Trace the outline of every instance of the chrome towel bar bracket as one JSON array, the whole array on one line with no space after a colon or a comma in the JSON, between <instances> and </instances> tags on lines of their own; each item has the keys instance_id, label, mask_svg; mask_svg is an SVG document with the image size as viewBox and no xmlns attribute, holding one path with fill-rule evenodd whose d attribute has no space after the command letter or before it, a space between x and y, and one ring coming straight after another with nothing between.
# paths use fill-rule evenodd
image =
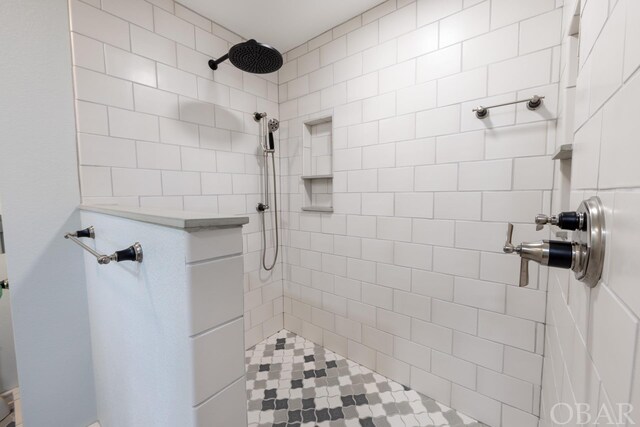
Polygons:
<instances>
[{"instance_id":1,"label":"chrome towel bar bracket","mask_svg":"<svg viewBox=\"0 0 640 427\"><path fill-rule=\"evenodd\" d=\"M511 105L526 102L528 109L533 111L539 108L542 104L545 96L534 95L533 97L527 99L504 103L491 106L479 106L473 109L472 112L475 112L477 119L485 119L489 114L489 110L493 108Z\"/></svg>"},{"instance_id":2,"label":"chrome towel bar bracket","mask_svg":"<svg viewBox=\"0 0 640 427\"><path fill-rule=\"evenodd\" d=\"M88 228L71 233L65 234L64 238L72 241L93 255L97 260L98 264L105 265L113 261L117 262L128 261L135 261L141 263L143 260L143 252L141 244L137 242L125 249L117 251L110 255L101 254L78 239L83 237L95 239L95 235L94 226L87 227Z\"/></svg>"}]
</instances>

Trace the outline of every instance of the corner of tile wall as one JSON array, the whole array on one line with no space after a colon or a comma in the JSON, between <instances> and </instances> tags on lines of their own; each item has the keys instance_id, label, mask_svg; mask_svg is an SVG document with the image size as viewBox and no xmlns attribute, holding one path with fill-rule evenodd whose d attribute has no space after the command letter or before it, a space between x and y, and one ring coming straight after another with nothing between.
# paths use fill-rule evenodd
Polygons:
<instances>
[{"instance_id":1,"label":"corner of tile wall","mask_svg":"<svg viewBox=\"0 0 640 427\"><path fill-rule=\"evenodd\" d=\"M77 126L82 199L84 203L168 208L249 215L251 221L243 229L245 253L244 263L245 275L246 344L250 346L282 328L282 262L269 275L260 269L261 229L255 206L259 199L262 156L258 149L258 128L251 115L256 111L266 111L272 118L279 115L278 73L260 76L245 73L224 62L215 73L206 65L209 59L221 56L231 45L241 41L241 37L172 0L120 0L88 1L72 0L70 6ZM271 249L275 243L270 232L267 244Z\"/></svg>"}]
</instances>

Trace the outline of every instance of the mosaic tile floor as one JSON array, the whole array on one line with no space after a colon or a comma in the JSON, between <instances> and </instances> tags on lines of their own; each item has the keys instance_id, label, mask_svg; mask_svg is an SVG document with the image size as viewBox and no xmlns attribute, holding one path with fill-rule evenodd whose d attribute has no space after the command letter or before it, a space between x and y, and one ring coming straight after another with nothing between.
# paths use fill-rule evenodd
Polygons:
<instances>
[{"instance_id":1,"label":"mosaic tile floor","mask_svg":"<svg viewBox=\"0 0 640 427\"><path fill-rule=\"evenodd\" d=\"M460 413L393 381L290 332L283 330L267 339L246 352L248 411L249 427L305 427L309 426L330 427L386 427L441 426L458 427L463 426L484 427L484 425Z\"/></svg>"}]
</instances>

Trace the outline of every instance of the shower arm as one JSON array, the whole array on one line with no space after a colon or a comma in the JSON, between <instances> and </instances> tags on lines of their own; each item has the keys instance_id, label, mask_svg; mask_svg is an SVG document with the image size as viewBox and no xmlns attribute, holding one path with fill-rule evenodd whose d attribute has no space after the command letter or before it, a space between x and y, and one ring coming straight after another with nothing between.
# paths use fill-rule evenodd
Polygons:
<instances>
[{"instance_id":1,"label":"shower arm","mask_svg":"<svg viewBox=\"0 0 640 427\"><path fill-rule=\"evenodd\" d=\"M213 59L209 60L208 63L209 67L213 70L217 70L219 64L225 61L229 58L229 54L228 53L215 60Z\"/></svg>"}]
</instances>

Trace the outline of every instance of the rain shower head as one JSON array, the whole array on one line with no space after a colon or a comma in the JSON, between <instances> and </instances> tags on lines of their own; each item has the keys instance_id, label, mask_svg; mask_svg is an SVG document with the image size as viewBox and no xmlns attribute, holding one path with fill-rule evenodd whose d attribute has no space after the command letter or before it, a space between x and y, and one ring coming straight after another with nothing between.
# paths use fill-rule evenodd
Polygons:
<instances>
[{"instance_id":1,"label":"rain shower head","mask_svg":"<svg viewBox=\"0 0 640 427\"><path fill-rule=\"evenodd\" d=\"M260 43L253 39L232 46L228 53L216 60L209 60L209 65L213 70L217 70L219 64L227 59L235 66L241 70L247 72L260 74L271 73L280 69L283 63L282 55L274 48L268 45Z\"/></svg>"}]
</instances>

